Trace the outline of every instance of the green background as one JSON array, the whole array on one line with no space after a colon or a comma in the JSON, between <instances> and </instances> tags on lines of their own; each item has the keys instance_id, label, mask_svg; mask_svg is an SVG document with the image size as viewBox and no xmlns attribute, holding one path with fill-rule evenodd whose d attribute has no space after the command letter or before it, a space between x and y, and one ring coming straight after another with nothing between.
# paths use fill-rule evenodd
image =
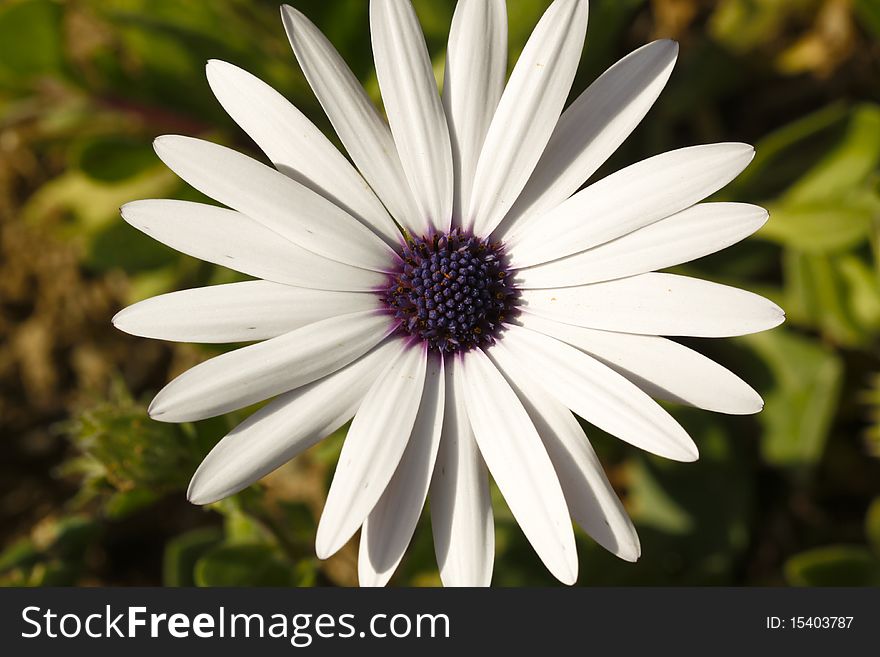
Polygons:
<instances>
[{"instance_id":1,"label":"green background","mask_svg":"<svg viewBox=\"0 0 880 657\"><path fill-rule=\"evenodd\" d=\"M325 563L313 558L314 529L343 436L335 435L263 482L230 499L202 510L186 503L184 489L201 456L246 413L180 426L150 422L144 404L171 377L219 349L136 339L112 330L109 317L126 304L164 291L238 280L238 275L176 253L130 228L117 215L122 202L149 197L200 198L160 164L151 149L151 138L164 133L194 134L261 156L215 101L203 76L206 59L221 58L247 69L276 87L326 131L328 124L288 49L276 2L137 0L7 0L0 2L0 515L0 582L5 584L346 585L356 584L356 548L353 544ZM618 58L653 38L672 37L681 43L680 59L668 87L646 119L596 177L655 153L713 140L755 143L758 157L718 198L759 203L771 211L770 223L743 244L677 270L760 292L786 308L788 322L772 332L737 339L687 341L749 380L766 399L765 412L751 418L670 407L701 448L701 461L684 465L650 457L593 429L587 429L642 538L643 556L637 564L621 563L579 532L580 584L880 585L880 175L880 2L876 0L594 0L575 95ZM371 57L365 0L312 1L295 3L328 35L378 102ZM553 584L496 493L497 549L495 585ZM439 584L426 513L393 584ZM452 1L415 2L439 76L453 7ZM547 2L509 1L511 61L517 55Z\"/></svg>"}]
</instances>

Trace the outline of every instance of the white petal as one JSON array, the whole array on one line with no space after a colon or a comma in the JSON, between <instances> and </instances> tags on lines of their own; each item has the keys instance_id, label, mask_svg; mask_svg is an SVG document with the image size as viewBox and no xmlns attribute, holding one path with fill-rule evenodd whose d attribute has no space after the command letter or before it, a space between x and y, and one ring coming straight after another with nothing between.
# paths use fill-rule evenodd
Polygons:
<instances>
[{"instance_id":1,"label":"white petal","mask_svg":"<svg viewBox=\"0 0 880 657\"><path fill-rule=\"evenodd\" d=\"M465 392L456 359L449 359L446 364L446 400L441 441L430 488L432 529L436 556L442 582L446 587L489 586L493 571L495 536L487 469L477 447L465 406Z\"/></svg>"},{"instance_id":2,"label":"white petal","mask_svg":"<svg viewBox=\"0 0 880 657\"><path fill-rule=\"evenodd\" d=\"M385 314L374 311L364 311L320 321L263 342L251 345L214 357L186 371L164 387L149 406L149 413L154 419L170 422L192 421L214 416L249 405L314 381L339 369L371 349L393 330L394 325Z\"/></svg>"},{"instance_id":3,"label":"white petal","mask_svg":"<svg viewBox=\"0 0 880 657\"><path fill-rule=\"evenodd\" d=\"M192 503L201 505L218 501L247 487L338 429L353 416L369 388L399 350L399 343L390 337L362 357L330 375L282 395L253 414L219 441L203 461L192 478L187 495Z\"/></svg>"},{"instance_id":4,"label":"white petal","mask_svg":"<svg viewBox=\"0 0 880 657\"><path fill-rule=\"evenodd\" d=\"M344 211L323 197L276 170L234 150L204 140L167 134L154 140L154 147L159 157L185 181L206 195L252 218L302 247L330 259L367 269L386 272L397 258L396 253L371 231Z\"/></svg>"},{"instance_id":5,"label":"white petal","mask_svg":"<svg viewBox=\"0 0 880 657\"><path fill-rule=\"evenodd\" d=\"M519 397L542 439L559 478L572 518L605 549L628 561L636 561L640 553L640 544L635 528L612 488L597 457L581 427L570 411L531 379L527 371L509 362L507 368L500 368Z\"/></svg>"},{"instance_id":6,"label":"white petal","mask_svg":"<svg viewBox=\"0 0 880 657\"><path fill-rule=\"evenodd\" d=\"M406 346L400 341L402 351L377 378L364 399L353 421L344 444L317 530L316 545L317 556L322 559L329 557L341 548L362 524L386 488L399 463L410 437L418 412L425 383L427 360L427 350L421 345Z\"/></svg>"},{"instance_id":7,"label":"white petal","mask_svg":"<svg viewBox=\"0 0 880 657\"><path fill-rule=\"evenodd\" d=\"M206 69L208 81L214 94L227 112L251 137L280 171L337 205L369 227L395 248L400 242L400 234L384 207L360 175L314 124L283 96L263 81L244 70L233 65L219 60L210 60Z\"/></svg>"},{"instance_id":8,"label":"white petal","mask_svg":"<svg viewBox=\"0 0 880 657\"><path fill-rule=\"evenodd\" d=\"M517 326L509 326L502 338L491 350L492 356L506 372L514 370L518 362L556 399L589 422L627 442L652 453L678 461L692 461L697 459L698 451L692 440L678 423L651 398L632 383L602 363L573 347L548 336Z\"/></svg>"},{"instance_id":9,"label":"white petal","mask_svg":"<svg viewBox=\"0 0 880 657\"><path fill-rule=\"evenodd\" d=\"M384 586L397 568L411 540L426 499L437 454L443 424L445 384L443 358L431 357L428 362L425 384L420 406L410 438L395 472L381 497L363 524L360 540L358 564L360 586Z\"/></svg>"},{"instance_id":10,"label":"white petal","mask_svg":"<svg viewBox=\"0 0 880 657\"><path fill-rule=\"evenodd\" d=\"M694 278L664 273L649 273L622 279L582 286L553 289L523 290L521 300L529 312L565 323L605 330L653 335L708 337L728 337L758 332L775 327L784 321L784 312L776 304L751 292Z\"/></svg>"},{"instance_id":11,"label":"white petal","mask_svg":"<svg viewBox=\"0 0 880 657\"><path fill-rule=\"evenodd\" d=\"M489 235L511 207L525 185L547 144L562 111L577 69L586 32L588 8L587 0L556 0L544 14L529 39L511 75L491 123L477 164L470 207L464 223L478 235Z\"/></svg>"},{"instance_id":12,"label":"white petal","mask_svg":"<svg viewBox=\"0 0 880 657\"><path fill-rule=\"evenodd\" d=\"M402 226L418 215L418 211L401 164L389 127L381 117L352 72L326 37L298 10L286 5L282 9L282 17L289 40L305 76L352 160L391 213Z\"/></svg>"},{"instance_id":13,"label":"white petal","mask_svg":"<svg viewBox=\"0 0 880 657\"><path fill-rule=\"evenodd\" d=\"M456 5L448 41L442 98L449 128L454 168L454 191L453 220L460 226L462 212L469 207L473 178L481 148L504 87L507 67L507 14L504 0L460 0Z\"/></svg>"},{"instance_id":14,"label":"white petal","mask_svg":"<svg viewBox=\"0 0 880 657\"><path fill-rule=\"evenodd\" d=\"M754 156L754 149L747 144L724 143L690 147L672 151L647 159L614 173L582 190L552 210L506 237L511 259L511 266L522 267L551 261L612 240L689 207L722 188L744 169Z\"/></svg>"},{"instance_id":15,"label":"white petal","mask_svg":"<svg viewBox=\"0 0 880 657\"><path fill-rule=\"evenodd\" d=\"M177 200L159 199L135 201L121 207L123 220L155 239L185 254L253 276L281 283L324 290L373 290L387 283L387 275L343 264L312 253L293 243L256 221L236 211L204 204Z\"/></svg>"},{"instance_id":16,"label":"white petal","mask_svg":"<svg viewBox=\"0 0 880 657\"><path fill-rule=\"evenodd\" d=\"M658 40L643 46L620 60L593 82L563 113L529 181L499 228L499 232L508 230L512 225L541 215L554 208L574 193L625 140L651 107L669 79L678 54L678 43L668 40Z\"/></svg>"},{"instance_id":17,"label":"white petal","mask_svg":"<svg viewBox=\"0 0 880 657\"><path fill-rule=\"evenodd\" d=\"M409 218L407 225L424 236L432 229L447 230L451 221L453 186L453 168L448 128L424 38L413 7L408 0L371 0L370 5L370 25L376 71L387 115L403 167L419 209L419 216Z\"/></svg>"},{"instance_id":18,"label":"white petal","mask_svg":"<svg viewBox=\"0 0 880 657\"><path fill-rule=\"evenodd\" d=\"M551 573L565 584L573 584L577 578L578 564L573 532L566 502L555 471L539 436L521 403L502 375L483 352L478 349L467 353L460 361L467 412L482 455L510 509L527 538Z\"/></svg>"},{"instance_id":19,"label":"white petal","mask_svg":"<svg viewBox=\"0 0 880 657\"><path fill-rule=\"evenodd\" d=\"M131 305L116 314L112 321L115 327L129 334L172 341L207 343L226 343L255 341L275 337L314 322L340 315L379 308L381 303L377 295L371 293L337 292L301 288L265 281L247 281L185 290L159 295Z\"/></svg>"},{"instance_id":20,"label":"white petal","mask_svg":"<svg viewBox=\"0 0 880 657\"><path fill-rule=\"evenodd\" d=\"M520 325L563 341L595 357L637 385L652 397L690 405L707 410L731 414L750 414L759 412L763 407L763 401L757 392L735 374L703 355L676 342L660 337L595 330L549 320L524 312L519 318Z\"/></svg>"},{"instance_id":21,"label":"white petal","mask_svg":"<svg viewBox=\"0 0 880 657\"><path fill-rule=\"evenodd\" d=\"M606 243L567 257L520 270L517 275L517 286L524 288L543 288L575 286L626 277L684 263L721 250L740 241L760 228L768 218L767 211L757 206L739 203L704 203L692 207Z\"/></svg>"}]
</instances>

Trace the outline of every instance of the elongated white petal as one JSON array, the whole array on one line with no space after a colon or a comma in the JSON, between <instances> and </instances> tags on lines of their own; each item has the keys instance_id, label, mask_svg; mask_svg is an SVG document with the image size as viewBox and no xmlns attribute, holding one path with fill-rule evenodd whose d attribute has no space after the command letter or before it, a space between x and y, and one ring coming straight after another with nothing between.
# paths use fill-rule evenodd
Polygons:
<instances>
[{"instance_id":1,"label":"elongated white petal","mask_svg":"<svg viewBox=\"0 0 880 657\"><path fill-rule=\"evenodd\" d=\"M186 371L164 387L149 406L149 413L154 419L170 422L192 421L214 416L249 405L314 381L343 367L375 346L393 330L394 325L386 315L373 311L364 311L323 320L266 341L241 348L210 359Z\"/></svg>"},{"instance_id":2,"label":"elongated white petal","mask_svg":"<svg viewBox=\"0 0 880 657\"><path fill-rule=\"evenodd\" d=\"M543 441L560 481L572 518L605 549L628 561L636 561L640 553L640 544L635 528L612 488L594 451L578 422L568 409L533 381L528 371L508 360L507 367L499 367L522 402ZM493 349L488 352L492 358Z\"/></svg>"},{"instance_id":3,"label":"elongated white petal","mask_svg":"<svg viewBox=\"0 0 880 657\"><path fill-rule=\"evenodd\" d=\"M632 132L656 100L671 75L678 53L678 43L668 40L658 40L643 46L620 60L593 82L563 113L531 177L499 229L504 232L513 225L544 214L568 198L592 175Z\"/></svg>"},{"instance_id":4,"label":"elongated white petal","mask_svg":"<svg viewBox=\"0 0 880 657\"><path fill-rule=\"evenodd\" d=\"M595 330L549 320L524 312L519 318L520 325L563 341L595 357L634 383L652 397L690 405L707 410L731 414L750 414L759 412L763 407L763 401L756 391L740 378L714 361L683 345L661 337Z\"/></svg>"},{"instance_id":5,"label":"elongated white petal","mask_svg":"<svg viewBox=\"0 0 880 657\"><path fill-rule=\"evenodd\" d=\"M134 304L117 313L112 321L116 328L133 335L173 341L208 343L226 343L255 341L275 337L314 322L353 312L378 309L381 303L377 295L371 293L337 292L301 288L265 281L247 281L178 291L156 296Z\"/></svg>"},{"instance_id":6,"label":"elongated white petal","mask_svg":"<svg viewBox=\"0 0 880 657\"><path fill-rule=\"evenodd\" d=\"M499 371L482 351L478 349L467 353L460 361L467 412L482 455L510 509L527 538L551 573L565 584L573 584L577 578L578 565L572 528L565 499L553 466L537 432L521 402Z\"/></svg>"},{"instance_id":7,"label":"elongated white petal","mask_svg":"<svg viewBox=\"0 0 880 657\"><path fill-rule=\"evenodd\" d=\"M652 453L678 461L692 461L698 459L697 447L681 426L649 396L628 380L604 364L571 346L543 334L516 326L509 326L503 337L492 349L492 356L505 371L513 370L519 362L532 377L560 402L597 427L627 442Z\"/></svg>"},{"instance_id":8,"label":"elongated white petal","mask_svg":"<svg viewBox=\"0 0 880 657\"><path fill-rule=\"evenodd\" d=\"M482 145L504 88L507 66L507 14L504 0L460 0L456 5L448 41L442 98L449 128L454 168L454 188L453 221L461 226L462 212L469 207L473 178Z\"/></svg>"},{"instance_id":9,"label":"elongated white petal","mask_svg":"<svg viewBox=\"0 0 880 657\"><path fill-rule=\"evenodd\" d=\"M370 26L376 71L391 129L405 173L419 209L418 216L409 218L407 224L424 236L432 229L447 230L451 222L453 187L453 168L448 128L424 38L414 10L409 0L371 0L370 5Z\"/></svg>"},{"instance_id":10,"label":"elongated white petal","mask_svg":"<svg viewBox=\"0 0 880 657\"><path fill-rule=\"evenodd\" d=\"M123 220L155 239L185 254L253 276L281 283L323 290L373 290L387 283L387 276L381 273L350 266L315 254L295 244L256 221L236 211L204 204L177 200L158 199L134 201L120 208Z\"/></svg>"},{"instance_id":11,"label":"elongated white petal","mask_svg":"<svg viewBox=\"0 0 880 657\"><path fill-rule=\"evenodd\" d=\"M517 286L524 288L546 288L574 286L626 277L684 263L721 250L740 241L760 228L768 218L766 210L757 206L739 203L704 203L692 207L606 243L561 259L520 270L517 275Z\"/></svg>"},{"instance_id":12,"label":"elongated white petal","mask_svg":"<svg viewBox=\"0 0 880 657\"><path fill-rule=\"evenodd\" d=\"M231 64L217 60L210 60L206 69L208 81L214 94L227 112L251 137L280 171L332 202L362 222L395 248L400 243L400 234L384 207L360 175L349 162L310 120L278 92L255 76Z\"/></svg>"},{"instance_id":13,"label":"elongated white petal","mask_svg":"<svg viewBox=\"0 0 880 657\"><path fill-rule=\"evenodd\" d=\"M565 323L605 330L652 335L707 337L727 337L754 333L772 328L784 322L784 311L769 300L747 291L690 277L660 273L650 273L626 278L583 286L552 289L526 290L522 291L522 302L529 312Z\"/></svg>"},{"instance_id":14,"label":"elongated white petal","mask_svg":"<svg viewBox=\"0 0 880 657\"><path fill-rule=\"evenodd\" d=\"M465 406L465 392L457 361L449 358L446 369L445 408L441 440L430 488L432 530L437 561L443 586L489 586L493 572L495 537L487 470L476 443Z\"/></svg>"},{"instance_id":15,"label":"elongated white petal","mask_svg":"<svg viewBox=\"0 0 880 657\"><path fill-rule=\"evenodd\" d=\"M445 384L443 361L441 357L431 357L428 362L425 384L420 406L411 435L396 470L384 492L363 524L360 540L358 564L360 586L384 586L397 568L411 540L423 508L428 491L440 441L444 410Z\"/></svg>"},{"instance_id":16,"label":"elongated white petal","mask_svg":"<svg viewBox=\"0 0 880 657\"><path fill-rule=\"evenodd\" d=\"M381 117L355 76L326 37L298 10L286 5L282 9L282 17L289 41L305 76L352 160L391 213L401 225L408 226L407 222L419 214L401 164L389 127Z\"/></svg>"},{"instance_id":17,"label":"elongated white petal","mask_svg":"<svg viewBox=\"0 0 880 657\"><path fill-rule=\"evenodd\" d=\"M511 207L525 185L547 144L562 111L577 69L586 32L588 8L587 0L556 0L544 14L529 39L513 71L496 110L484 142L474 176L473 193L464 225L480 235L489 235Z\"/></svg>"},{"instance_id":18,"label":"elongated white petal","mask_svg":"<svg viewBox=\"0 0 880 657\"><path fill-rule=\"evenodd\" d=\"M160 158L185 181L206 195L252 218L305 249L339 262L377 271L387 271L398 256L393 250L365 226L328 200L278 171L234 150L196 138L167 135L154 140L154 147Z\"/></svg>"},{"instance_id":19,"label":"elongated white petal","mask_svg":"<svg viewBox=\"0 0 880 657\"><path fill-rule=\"evenodd\" d=\"M754 149L747 144L722 143L684 148L652 157L618 171L582 190L552 210L530 222L521 231L512 231L506 240L510 250L511 266L522 267L551 261L604 243L671 215L696 203L722 188L744 169L754 156Z\"/></svg>"},{"instance_id":20,"label":"elongated white petal","mask_svg":"<svg viewBox=\"0 0 880 657\"><path fill-rule=\"evenodd\" d=\"M389 338L355 361L328 376L280 396L252 415L219 441L199 466L190 483L187 496L193 504L208 504L232 495L257 481L338 429L353 416L369 388L399 350L399 341Z\"/></svg>"},{"instance_id":21,"label":"elongated white petal","mask_svg":"<svg viewBox=\"0 0 880 657\"><path fill-rule=\"evenodd\" d=\"M322 559L329 557L341 548L362 524L386 488L400 461L409 440L418 412L426 378L427 352L423 346L402 346L401 352L379 376L367 393L353 421L344 444L317 530L316 545L317 556Z\"/></svg>"}]
</instances>

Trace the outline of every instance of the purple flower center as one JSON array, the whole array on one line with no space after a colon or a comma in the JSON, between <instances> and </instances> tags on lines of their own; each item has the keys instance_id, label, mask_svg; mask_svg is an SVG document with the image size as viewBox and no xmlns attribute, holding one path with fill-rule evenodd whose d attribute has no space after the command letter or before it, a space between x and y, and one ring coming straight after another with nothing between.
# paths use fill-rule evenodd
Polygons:
<instances>
[{"instance_id":1,"label":"purple flower center","mask_svg":"<svg viewBox=\"0 0 880 657\"><path fill-rule=\"evenodd\" d=\"M491 345L499 335L504 321L515 315L518 296L508 269L502 245L469 235L457 228L447 233L438 233L426 238L408 239L402 253L402 267L394 273L390 285L383 293L383 299L400 323L400 331L427 342L430 348L446 354Z\"/></svg>"}]
</instances>

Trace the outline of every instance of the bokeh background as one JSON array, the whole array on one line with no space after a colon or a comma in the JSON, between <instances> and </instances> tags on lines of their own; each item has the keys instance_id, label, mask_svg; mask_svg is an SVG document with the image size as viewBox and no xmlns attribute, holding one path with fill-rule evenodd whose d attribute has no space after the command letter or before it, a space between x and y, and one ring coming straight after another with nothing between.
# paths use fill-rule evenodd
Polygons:
<instances>
[{"instance_id":1,"label":"bokeh background","mask_svg":"<svg viewBox=\"0 0 880 657\"><path fill-rule=\"evenodd\" d=\"M237 274L178 254L128 227L117 214L121 203L146 197L200 198L160 164L151 149L152 137L179 132L211 139L262 157L214 100L203 75L206 59L221 58L243 67L274 85L326 131L329 126L288 48L275 0L0 0L0 582L7 585L355 585L355 544L325 563L313 558L314 531L343 435L335 435L261 483L230 499L203 509L188 505L183 491L201 456L246 413L180 426L155 423L146 417L145 402L171 377L220 349L133 338L113 330L109 319L121 306L161 292L237 280ZM740 140L758 146L752 166L716 198L760 203L770 209L771 221L747 242L678 270L763 293L787 309L788 322L778 330L739 339L688 341L750 381L767 401L762 415L735 418L675 406L670 409L701 446L701 461L684 465L655 459L594 430L587 430L640 532L644 553L637 565L620 562L578 533L583 585L880 585L880 119L880 0L593 0L586 47L572 94L580 93L605 67L650 39L679 39L682 51L671 82L647 118L596 177L661 151L704 142ZM295 3L325 31L378 102L365 0L299 0ZM497 552L495 585L554 585L496 494ZM393 584L438 585L427 513ZM440 80L453 0L415 1ZM515 59L547 1L509 0L511 61Z\"/></svg>"}]
</instances>

